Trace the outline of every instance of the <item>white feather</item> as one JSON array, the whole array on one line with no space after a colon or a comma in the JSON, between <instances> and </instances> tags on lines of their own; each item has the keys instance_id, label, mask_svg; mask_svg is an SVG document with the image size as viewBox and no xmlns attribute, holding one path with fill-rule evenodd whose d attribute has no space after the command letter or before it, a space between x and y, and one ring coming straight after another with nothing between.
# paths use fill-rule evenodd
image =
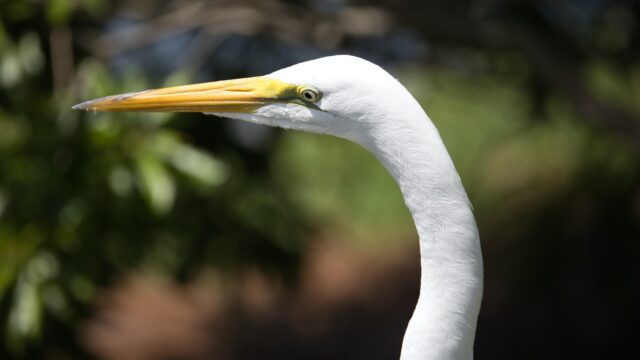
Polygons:
<instances>
[{"instance_id":1,"label":"white feather","mask_svg":"<svg viewBox=\"0 0 640 360\"><path fill-rule=\"evenodd\" d=\"M380 67L357 57L347 56L332 56L303 63L271 73L268 77L299 85L311 85L323 93L317 110L294 104L275 104L264 106L253 114L223 113L219 115L267 125L337 136L356 142L370 151L381 161L397 182L415 222L420 242L420 256L422 269L419 299L405 334L401 354L401 360L421 360L428 359L449 360L472 359L474 338L482 293L483 268L478 232L470 204L457 172L436 128L418 103L400 83Z\"/></svg>"}]
</instances>

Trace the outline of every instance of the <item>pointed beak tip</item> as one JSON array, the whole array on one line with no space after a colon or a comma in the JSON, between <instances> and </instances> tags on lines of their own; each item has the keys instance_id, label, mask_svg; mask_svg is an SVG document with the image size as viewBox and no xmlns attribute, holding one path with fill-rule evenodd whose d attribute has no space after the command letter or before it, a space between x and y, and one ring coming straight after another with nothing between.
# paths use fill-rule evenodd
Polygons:
<instances>
[{"instance_id":1,"label":"pointed beak tip","mask_svg":"<svg viewBox=\"0 0 640 360\"><path fill-rule=\"evenodd\" d=\"M86 101L72 106L71 108L74 110L84 110L86 111L90 110L90 107L93 102L94 101Z\"/></svg>"},{"instance_id":2,"label":"pointed beak tip","mask_svg":"<svg viewBox=\"0 0 640 360\"><path fill-rule=\"evenodd\" d=\"M72 106L73 110L100 112L141 111L170 112L203 112L207 113L224 112L251 112L266 103L280 101L285 102L289 98L282 98L283 94L290 90L293 85L261 77L228 80L148 90L120 94L103 97L83 102Z\"/></svg>"}]
</instances>

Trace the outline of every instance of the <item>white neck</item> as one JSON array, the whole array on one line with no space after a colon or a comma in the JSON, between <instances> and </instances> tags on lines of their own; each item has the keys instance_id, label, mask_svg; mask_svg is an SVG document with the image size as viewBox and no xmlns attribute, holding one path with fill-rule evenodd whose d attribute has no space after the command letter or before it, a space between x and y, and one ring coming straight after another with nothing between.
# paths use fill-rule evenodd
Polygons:
<instances>
[{"instance_id":1,"label":"white neck","mask_svg":"<svg viewBox=\"0 0 640 360\"><path fill-rule=\"evenodd\" d=\"M365 139L361 138L357 141L376 155L399 184L406 204L412 215L419 235L421 268L421 281L420 294L416 308L408 326L403 343L401 355L401 360L420 360L431 359L448 360L472 359L475 331L482 293L483 268L479 237L471 206L457 172L435 127L412 97L400 113L404 118L393 121L385 121L377 125Z\"/></svg>"}]
</instances>

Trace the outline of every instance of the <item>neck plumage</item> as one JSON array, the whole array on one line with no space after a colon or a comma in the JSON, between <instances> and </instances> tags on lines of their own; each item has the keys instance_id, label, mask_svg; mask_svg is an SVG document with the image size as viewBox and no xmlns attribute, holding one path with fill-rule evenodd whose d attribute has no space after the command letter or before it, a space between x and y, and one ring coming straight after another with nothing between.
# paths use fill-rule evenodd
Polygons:
<instances>
[{"instance_id":1,"label":"neck plumage","mask_svg":"<svg viewBox=\"0 0 640 360\"><path fill-rule=\"evenodd\" d=\"M418 302L405 334L401 356L401 360L417 360L434 359L447 360L472 359L475 331L482 293L483 271L479 237L471 206L457 172L435 127L415 101L411 98L413 105L403 107L401 114L404 118L379 124L364 141L358 141L375 154L396 180L402 192L406 204L412 215L419 235L421 268L421 284Z\"/></svg>"}]
</instances>

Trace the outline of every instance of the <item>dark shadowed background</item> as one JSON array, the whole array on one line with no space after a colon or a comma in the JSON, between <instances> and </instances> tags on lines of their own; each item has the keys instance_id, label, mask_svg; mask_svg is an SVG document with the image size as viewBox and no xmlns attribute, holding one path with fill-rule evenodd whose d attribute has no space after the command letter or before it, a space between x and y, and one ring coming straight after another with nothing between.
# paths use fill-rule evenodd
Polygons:
<instances>
[{"instance_id":1,"label":"dark shadowed background","mask_svg":"<svg viewBox=\"0 0 640 360\"><path fill-rule=\"evenodd\" d=\"M1 359L397 359L405 327L417 298L419 269L416 232L394 182L373 157L357 146L338 139L260 127L199 114L93 114L70 110L72 104L96 97L156 87L264 74L301 61L341 52L360 56L383 66L410 89L439 128L474 205L484 251L486 284L475 349L476 359L613 359L637 351L640 295L640 2L629 0L451 0L447 1L251 0L188 1L184 0L0 0L0 355Z\"/></svg>"}]
</instances>

